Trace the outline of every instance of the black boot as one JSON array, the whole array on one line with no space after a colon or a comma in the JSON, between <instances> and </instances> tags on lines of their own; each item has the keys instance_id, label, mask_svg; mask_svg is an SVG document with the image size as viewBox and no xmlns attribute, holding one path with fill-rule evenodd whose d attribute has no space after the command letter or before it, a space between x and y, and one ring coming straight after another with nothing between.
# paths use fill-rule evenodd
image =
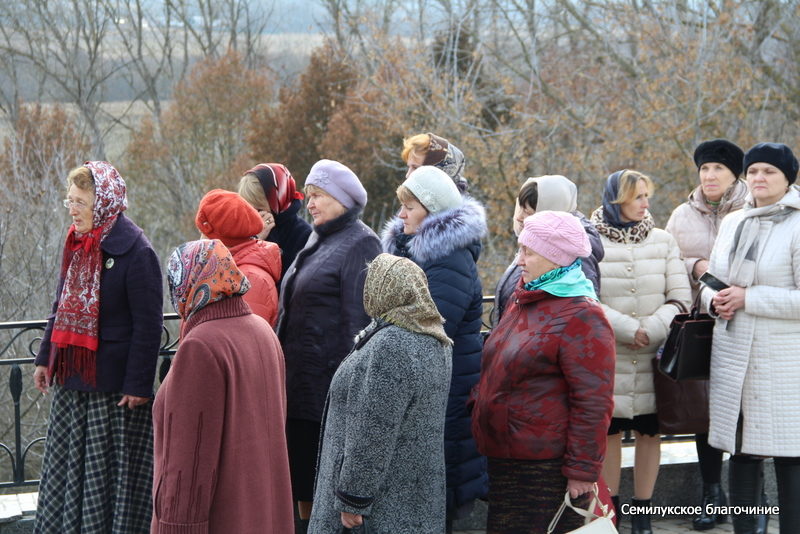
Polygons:
<instances>
[{"instance_id":1,"label":"black boot","mask_svg":"<svg viewBox=\"0 0 800 534\"><path fill-rule=\"evenodd\" d=\"M797 458L789 459L775 458L775 464L776 476L778 491L778 503L780 510L779 516L780 534L792 533L796 533L800 532L800 497L800 463Z\"/></svg>"},{"instance_id":2,"label":"black boot","mask_svg":"<svg viewBox=\"0 0 800 534\"><path fill-rule=\"evenodd\" d=\"M727 522L727 514L720 514L710 513L709 506L714 508L727 505L727 499L720 483L714 483L712 484L704 484L703 489L702 510L700 515L693 520L693 529L701 531L708 530L713 528L718 524Z\"/></svg>"},{"instance_id":3,"label":"black boot","mask_svg":"<svg viewBox=\"0 0 800 534\"><path fill-rule=\"evenodd\" d=\"M621 524L622 519L622 515L620 507L619 497L620 496L616 495L611 497L614 508L616 525L619 527Z\"/></svg>"},{"instance_id":4,"label":"black boot","mask_svg":"<svg viewBox=\"0 0 800 534\"><path fill-rule=\"evenodd\" d=\"M651 534L653 533L651 525L651 518L649 514L641 513L637 509L637 513L631 513L631 534ZM631 507L635 509L639 507L648 507L652 504L650 499L640 500L634 498L631 501Z\"/></svg>"},{"instance_id":5,"label":"black boot","mask_svg":"<svg viewBox=\"0 0 800 534\"><path fill-rule=\"evenodd\" d=\"M729 467L730 482L729 486L731 506L740 506L747 507L760 505L763 488L762 460L744 456L734 455L731 459ZM755 534L757 525L757 515L736 514L731 517L735 534Z\"/></svg>"}]
</instances>

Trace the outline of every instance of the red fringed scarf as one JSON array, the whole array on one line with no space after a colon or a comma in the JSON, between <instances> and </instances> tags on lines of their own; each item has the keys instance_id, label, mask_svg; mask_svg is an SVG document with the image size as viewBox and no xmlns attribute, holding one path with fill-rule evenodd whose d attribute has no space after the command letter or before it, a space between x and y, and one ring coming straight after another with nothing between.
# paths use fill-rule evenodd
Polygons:
<instances>
[{"instance_id":1,"label":"red fringed scarf","mask_svg":"<svg viewBox=\"0 0 800 534\"><path fill-rule=\"evenodd\" d=\"M51 351L49 363L49 376L55 376L60 384L72 375L79 375L82 382L96 387L96 357L99 341L100 284L103 265L103 257L100 245L111 230L119 213L127 207L125 184L114 167L105 162L88 162L84 165L92 171L95 182L95 201L92 231L82 235L76 233L74 225L70 227L64 246L61 270L61 277L64 281L51 334Z\"/></svg>"}]
</instances>

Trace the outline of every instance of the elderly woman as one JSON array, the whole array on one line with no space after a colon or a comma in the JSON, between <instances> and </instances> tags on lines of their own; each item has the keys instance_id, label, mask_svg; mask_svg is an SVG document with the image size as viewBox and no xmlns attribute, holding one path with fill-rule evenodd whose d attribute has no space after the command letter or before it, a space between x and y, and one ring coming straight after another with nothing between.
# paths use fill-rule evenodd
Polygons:
<instances>
[{"instance_id":1,"label":"elderly woman","mask_svg":"<svg viewBox=\"0 0 800 534\"><path fill-rule=\"evenodd\" d=\"M608 432L608 447L603 469L603 478L608 483L618 511L622 432L632 430L635 438L634 484L633 506L649 506L660 463L660 438L656 413L652 360L661 344L665 341L671 322L680 304L690 305L690 286L677 244L672 236L663 230L656 228L648 210L653 184L649 177L636 171L625 170L612 173L606 181L602 205L590 217L600 233L606 255L600 263L601 286L600 301L614 330L616 341L616 369L614 393L614 413ZM651 534L650 515L632 515L632 534Z\"/></svg>"},{"instance_id":2,"label":"elderly woman","mask_svg":"<svg viewBox=\"0 0 800 534\"><path fill-rule=\"evenodd\" d=\"M561 211L570 213L578 217L586 232L591 244L591 253L582 260L581 269L594 286L595 294L600 292L599 262L603 259L604 252L600 237L593 224L581 213L577 209L577 188L573 182L561 175L546 175L527 179L520 189L516 199L513 222L514 233L518 236L522 229L524 219L537 211ZM496 285L494 306L490 318L493 328L499 323L509 299L519 283L521 271L516 259L508 267Z\"/></svg>"},{"instance_id":3,"label":"elderly woman","mask_svg":"<svg viewBox=\"0 0 800 534\"><path fill-rule=\"evenodd\" d=\"M699 290L698 278L707 271L709 258L722 220L728 214L743 207L747 193L747 185L737 178L742 174L743 151L736 145L724 139L715 139L700 143L695 150L693 158L698 172L700 183L690 194L688 200L673 211L665 228L676 240L690 280L694 298ZM701 513L693 521L693 529L698 530L707 530L727 520L727 514L715 514L716 507L728 505L721 485L722 451L708 445L708 431L695 435L698 462L703 483Z\"/></svg>"},{"instance_id":4,"label":"elderly woman","mask_svg":"<svg viewBox=\"0 0 800 534\"><path fill-rule=\"evenodd\" d=\"M370 264L364 288L364 306L372 321L359 336L353 350L336 371L328 394L313 511L309 532L323 534L339 532L342 526L352 528L368 520L371 534L391 534L399 532L442 534L445 524L445 469L443 443L444 421L451 367L451 343L442 326L443 321L429 293L424 272L408 259L381 254Z\"/></svg>"},{"instance_id":5,"label":"elderly woman","mask_svg":"<svg viewBox=\"0 0 800 534\"><path fill-rule=\"evenodd\" d=\"M253 313L243 297L250 287L248 280L237 267L228 249L218 240L199 240L182 245L173 252L168 263L168 280L173 307L182 319L180 345L168 375L159 389L153 408L155 432L154 514L151 533L204 533L253 532L282 534L293 531L293 518L285 428L286 410L283 355L276 336L265 320Z\"/></svg>"},{"instance_id":6,"label":"elderly woman","mask_svg":"<svg viewBox=\"0 0 800 534\"><path fill-rule=\"evenodd\" d=\"M55 392L51 408L34 531L42 533L123 533L147 531L151 519L152 455L151 401L162 328L162 281L158 257L140 228L122 213L127 207L126 186L116 169L107 162L91 161L71 171L67 178L68 190L64 204L72 218L63 253L57 296L35 362L34 384L44 394L52 383Z\"/></svg>"},{"instance_id":7,"label":"elderly woman","mask_svg":"<svg viewBox=\"0 0 800 534\"><path fill-rule=\"evenodd\" d=\"M709 445L731 453L729 490L731 505L748 507L760 505L763 483L761 472L764 457L773 457L777 481L781 534L800 532L800 373L796 347L800 341L798 322L800 318L800 193L794 184L798 173L798 161L787 145L763 142L751 148L744 156L745 175L750 195L744 209L730 214L723 221L710 258L708 271L730 286L713 295L711 312L719 315L714 331L711 360ZM732 515L735 533L754 533L757 527L757 517L746 514Z\"/></svg>"},{"instance_id":8,"label":"elderly woman","mask_svg":"<svg viewBox=\"0 0 800 534\"><path fill-rule=\"evenodd\" d=\"M295 180L284 165L276 163L258 164L245 173L240 180L238 192L247 202L257 210L264 223L263 230L258 233L257 237L277 244L282 252L282 262L281 281L298 253L305 245L312 231L311 227L299 214L302 204L303 194L296 190Z\"/></svg>"},{"instance_id":9,"label":"elderly woman","mask_svg":"<svg viewBox=\"0 0 800 534\"><path fill-rule=\"evenodd\" d=\"M250 282L250 289L243 297L254 313L262 317L273 327L277 323L278 303L278 294L276 285L281 275L281 253L277 244L257 239L256 235L262 231L264 222L255 209L236 193L215 188L201 199L195 218L195 224L204 238L219 239L229 249L237 266Z\"/></svg>"},{"instance_id":10,"label":"elderly woman","mask_svg":"<svg viewBox=\"0 0 800 534\"><path fill-rule=\"evenodd\" d=\"M312 166L305 183L308 210L313 218L314 230L306 246L297 256L281 287L279 321L277 332L286 358L288 412L287 435L292 477L292 488L301 521L307 524L311 511L322 412L332 377L340 363L352 347L354 336L370 322L363 305L363 292L367 263L380 253L380 242L375 233L358 219L367 201L367 194L357 177L348 167L336 161L320 160Z\"/></svg>"},{"instance_id":11,"label":"elderly woman","mask_svg":"<svg viewBox=\"0 0 800 534\"><path fill-rule=\"evenodd\" d=\"M461 150L447 140L432 133L415 134L404 140L401 156L407 167L406 178L419 167L426 165L434 166L445 172L453 181L460 193L465 194L468 188L468 181L462 176L465 164L465 158Z\"/></svg>"},{"instance_id":12,"label":"elderly woman","mask_svg":"<svg viewBox=\"0 0 800 534\"><path fill-rule=\"evenodd\" d=\"M563 501L565 490L574 498L592 490L600 474L605 451L605 431L611 419L615 348L613 332L596 298L593 287L581 270L581 257L587 256L591 249L586 232L577 218L565 212L540 211L524 220L524 227L519 236L518 264L521 268L522 285L518 286L506 312L487 340L483 352L480 383L473 391L472 429L481 453L488 457L490 486L487 534L543 533ZM581 526L584 519L575 513L563 517L556 532L568 532Z\"/></svg>"},{"instance_id":13,"label":"elderly woman","mask_svg":"<svg viewBox=\"0 0 800 534\"><path fill-rule=\"evenodd\" d=\"M409 258L420 266L426 274L432 297L445 321L445 330L453 342L453 368L445 431L445 450L448 472L448 520L454 520L467 513L475 498L482 498L486 492L485 459L479 455L470 431L470 417L465 404L471 389L477 382L480 369L482 293L476 265L481 249L481 239L486 233L485 209L475 200L462 196L449 176L438 168L423 166L411 173L397 191L401 206L399 216L387 223L382 236L384 251Z\"/></svg>"}]
</instances>

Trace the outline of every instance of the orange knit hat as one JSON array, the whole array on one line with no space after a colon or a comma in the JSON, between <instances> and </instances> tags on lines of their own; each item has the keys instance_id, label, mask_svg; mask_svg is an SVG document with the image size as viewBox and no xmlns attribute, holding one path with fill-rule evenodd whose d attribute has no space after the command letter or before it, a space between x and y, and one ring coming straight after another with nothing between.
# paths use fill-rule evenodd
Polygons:
<instances>
[{"instance_id":1,"label":"orange knit hat","mask_svg":"<svg viewBox=\"0 0 800 534\"><path fill-rule=\"evenodd\" d=\"M236 193L219 189L215 189L208 192L200 202L195 219L196 228L209 239L218 239L228 247L234 246L244 242L253 237L263 230L264 223L257 211Z\"/></svg>"}]
</instances>

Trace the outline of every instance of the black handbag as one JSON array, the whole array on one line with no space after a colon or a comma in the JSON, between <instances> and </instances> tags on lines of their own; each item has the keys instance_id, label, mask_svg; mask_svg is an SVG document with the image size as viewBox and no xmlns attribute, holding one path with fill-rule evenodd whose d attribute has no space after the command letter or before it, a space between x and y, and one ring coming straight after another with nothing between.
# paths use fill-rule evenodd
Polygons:
<instances>
[{"instance_id":1,"label":"black handbag","mask_svg":"<svg viewBox=\"0 0 800 534\"><path fill-rule=\"evenodd\" d=\"M671 324L669 333L659 356L658 368L661 373L673 380L689 380L708 379L710 372L710 363L712 342L715 319L707 314L699 312L699 293L689 313L677 313Z\"/></svg>"}]
</instances>

